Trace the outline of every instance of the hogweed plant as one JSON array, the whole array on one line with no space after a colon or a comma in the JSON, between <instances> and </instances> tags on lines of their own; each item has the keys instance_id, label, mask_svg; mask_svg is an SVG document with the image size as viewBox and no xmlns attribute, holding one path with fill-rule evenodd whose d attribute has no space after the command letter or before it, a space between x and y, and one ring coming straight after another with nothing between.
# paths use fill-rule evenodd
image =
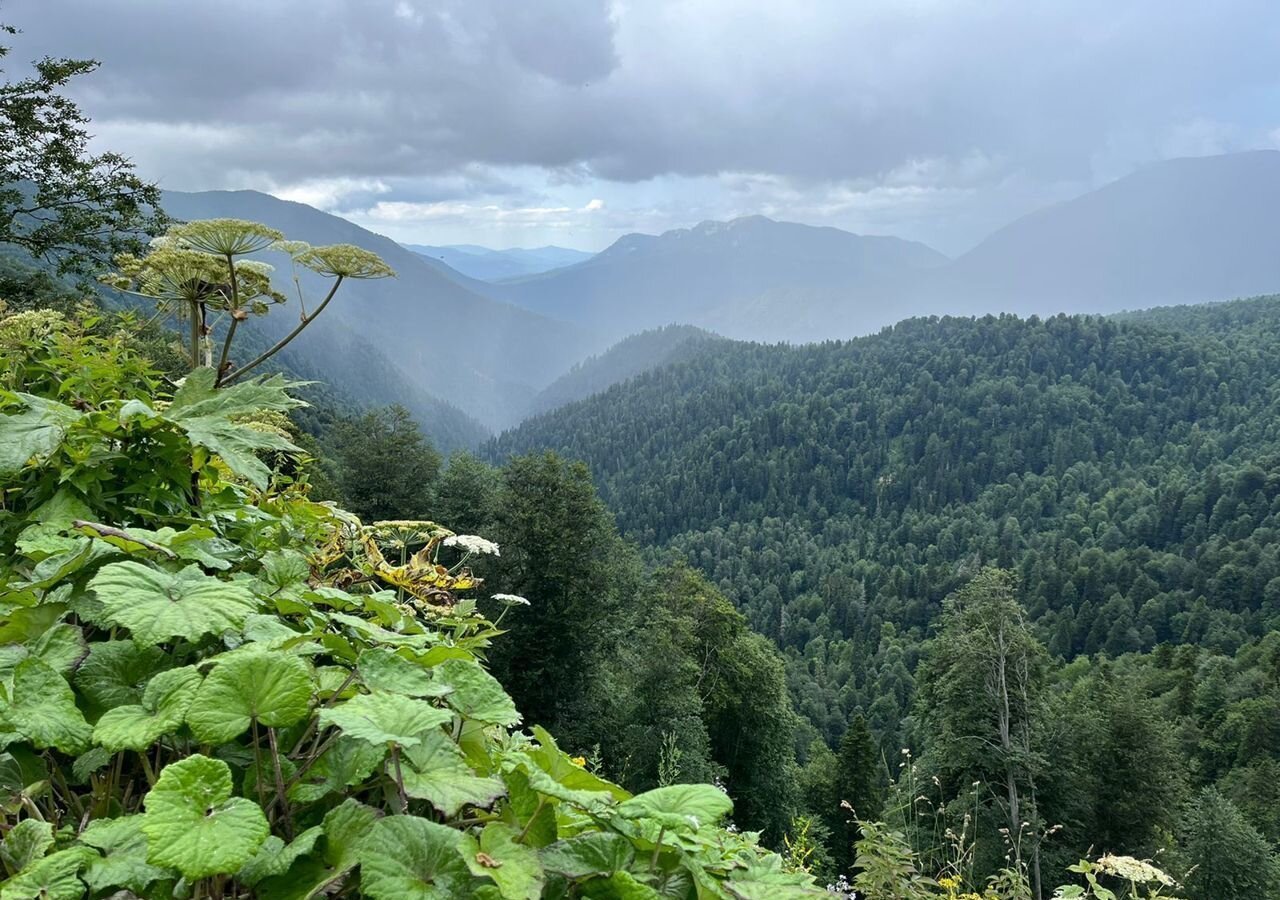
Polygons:
<instances>
[{"instance_id":1,"label":"hogweed plant","mask_svg":"<svg viewBox=\"0 0 1280 900\"><path fill-rule=\"evenodd\" d=\"M164 312L172 312L188 322L188 350L192 369L202 366L214 369L216 387L239 380L287 346L323 312L345 280L391 277L396 273L375 254L350 244L313 247L301 241L288 241L280 231L255 222L226 218L195 221L174 226L162 237L155 239L146 255L122 254L116 258L118 271L101 279L116 289L156 301ZM240 366L234 365L231 354L238 327L252 315L265 315L273 305L286 303L286 296L272 285L272 267L264 262L244 257L265 251L285 253L294 269L293 281L299 301L299 324L267 350ZM300 266L332 280L326 293L314 309L308 312L297 270ZM225 318L225 333L215 366L212 335Z\"/></svg>"},{"instance_id":2,"label":"hogweed plant","mask_svg":"<svg viewBox=\"0 0 1280 900\"><path fill-rule=\"evenodd\" d=\"M213 368L197 367L175 391L131 353L123 336L96 334L61 316L0 321L0 632L0 900L27 898L444 898L630 897L791 898L820 894L809 876L758 846L757 836L719 827L733 803L713 785L672 784L634 796L559 749L550 733L522 721L509 695L485 668L486 650L502 632L477 610L475 595L483 586L465 565L470 555L498 548L426 521L368 523L309 496L300 452L284 433L244 423L299 406L282 378L219 379ZM205 267L210 246L160 249ZM258 289L236 278L239 304Z\"/></svg>"}]
</instances>

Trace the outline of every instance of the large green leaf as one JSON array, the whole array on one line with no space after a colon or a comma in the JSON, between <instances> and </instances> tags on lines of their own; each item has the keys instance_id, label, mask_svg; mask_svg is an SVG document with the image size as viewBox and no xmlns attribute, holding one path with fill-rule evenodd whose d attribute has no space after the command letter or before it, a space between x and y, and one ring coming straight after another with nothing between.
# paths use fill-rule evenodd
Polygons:
<instances>
[{"instance_id":1,"label":"large green leaf","mask_svg":"<svg viewBox=\"0 0 1280 900\"><path fill-rule=\"evenodd\" d=\"M472 876L461 854L463 842L461 832L425 819L409 816L393 816L379 820L370 830L360 849L362 893L377 900L443 900L467 895Z\"/></svg>"},{"instance_id":2,"label":"large green leaf","mask_svg":"<svg viewBox=\"0 0 1280 900\"><path fill-rule=\"evenodd\" d=\"M0 415L0 476L12 475L32 460L41 461L55 451L63 439L67 427L77 421L83 414L59 402L24 393L16 394L28 406L24 412L11 415Z\"/></svg>"},{"instance_id":3,"label":"large green leaf","mask_svg":"<svg viewBox=\"0 0 1280 900\"><path fill-rule=\"evenodd\" d=\"M25 737L38 749L53 748L74 756L86 749L92 734L91 728L76 705L73 691L65 679L54 669L40 659L32 657L22 661L14 669L11 702L7 709L0 710L0 715L7 719L12 729Z\"/></svg>"},{"instance_id":4,"label":"large green leaf","mask_svg":"<svg viewBox=\"0 0 1280 900\"><path fill-rule=\"evenodd\" d=\"M139 815L110 819L99 819L91 822L79 838L83 843L101 850L105 855L90 861L83 875L85 881L94 892L110 887L124 888L135 893L142 893L151 882L172 877L170 871L147 863L147 839L141 828L143 817Z\"/></svg>"},{"instance_id":5,"label":"large green leaf","mask_svg":"<svg viewBox=\"0 0 1280 900\"><path fill-rule=\"evenodd\" d=\"M359 655L358 670L362 681L371 690L378 690L414 697L438 697L450 693L450 687L433 679L429 670L387 648L375 647L364 651Z\"/></svg>"},{"instance_id":6,"label":"large green leaf","mask_svg":"<svg viewBox=\"0 0 1280 900\"><path fill-rule=\"evenodd\" d=\"M189 880L238 871L257 851L268 835L268 824L262 810L252 801L232 796L232 775L227 763L200 755L194 755L164 767L156 784L144 799L145 812L141 826L148 839L148 863L177 869Z\"/></svg>"},{"instance_id":7,"label":"large green leaf","mask_svg":"<svg viewBox=\"0 0 1280 900\"><path fill-rule=\"evenodd\" d=\"M543 866L547 871L557 873L572 879L606 875L627 869L635 859L635 852L630 842L621 835L609 832L592 832L575 836L555 843L542 849L540 855Z\"/></svg>"},{"instance_id":8,"label":"large green leaf","mask_svg":"<svg viewBox=\"0 0 1280 900\"><path fill-rule=\"evenodd\" d=\"M24 868L36 860L44 856L54 843L53 829L52 824L34 819L24 819L11 828L0 845L0 859L8 870L16 872Z\"/></svg>"},{"instance_id":9,"label":"large green leaf","mask_svg":"<svg viewBox=\"0 0 1280 900\"><path fill-rule=\"evenodd\" d=\"M188 709L203 679L195 667L187 666L156 674L146 688L140 704L117 707L104 713L94 728L94 741L113 753L122 750L143 751L162 736L173 732L181 727Z\"/></svg>"},{"instance_id":10,"label":"large green leaf","mask_svg":"<svg viewBox=\"0 0 1280 900\"><path fill-rule=\"evenodd\" d=\"M382 816L380 812L353 799L348 799L327 813L323 819L324 840L320 847L320 857L312 855L296 861L286 873L268 878L256 885L255 895L266 900L303 900L324 895L332 885L342 880L360 862L360 849L374 823Z\"/></svg>"},{"instance_id":11,"label":"large green leaf","mask_svg":"<svg viewBox=\"0 0 1280 900\"><path fill-rule=\"evenodd\" d=\"M289 382L278 375L244 381L229 387L215 387L216 375L212 368L203 367L193 371L184 378L165 413L167 418L180 422L190 418L225 417L248 414L267 410L284 412L307 404L289 395L289 389L304 386L305 382Z\"/></svg>"},{"instance_id":12,"label":"large green leaf","mask_svg":"<svg viewBox=\"0 0 1280 900\"><path fill-rule=\"evenodd\" d=\"M33 657L40 659L65 676L70 675L76 665L86 657L88 648L80 628L67 623L58 623L46 629L32 640L24 644L9 644L0 646L0 677L9 677L14 666L23 659Z\"/></svg>"},{"instance_id":13,"label":"large green leaf","mask_svg":"<svg viewBox=\"0 0 1280 900\"><path fill-rule=\"evenodd\" d=\"M251 886L268 877L283 875L299 859L313 852L317 841L323 836L323 826L315 826L300 833L288 846L277 836L269 836L257 853L245 864L237 875L237 880Z\"/></svg>"},{"instance_id":14,"label":"large green leaf","mask_svg":"<svg viewBox=\"0 0 1280 900\"><path fill-rule=\"evenodd\" d=\"M81 900L85 895L85 885L77 875L97 854L92 849L85 847L73 847L59 851L35 861L0 887L0 900Z\"/></svg>"},{"instance_id":15,"label":"large green leaf","mask_svg":"<svg viewBox=\"0 0 1280 900\"><path fill-rule=\"evenodd\" d=\"M452 713L437 708L424 701L385 692L374 692L369 694L362 694L319 713L320 725L335 725L348 735L373 744L397 744L403 747L412 747L424 742L431 731L452 719Z\"/></svg>"},{"instance_id":16,"label":"large green leaf","mask_svg":"<svg viewBox=\"0 0 1280 900\"><path fill-rule=\"evenodd\" d=\"M245 652L230 656L217 664L201 686L187 712L187 721L198 740L210 744L224 743L234 739L248 729L254 720L263 725L277 727L292 725L308 715L315 685L310 666L299 657L267 652Z\"/></svg>"},{"instance_id":17,"label":"large green leaf","mask_svg":"<svg viewBox=\"0 0 1280 900\"><path fill-rule=\"evenodd\" d=\"M194 641L208 634L216 634L240 628L246 616L257 609L258 603L246 584L223 581L205 574L194 564L176 573L162 572L134 560L104 566L89 583L101 602L105 623L127 627L136 642L150 646L177 638Z\"/></svg>"},{"instance_id":18,"label":"large green leaf","mask_svg":"<svg viewBox=\"0 0 1280 900\"><path fill-rule=\"evenodd\" d=\"M383 744L373 744L341 734L328 748L304 775L303 780L295 784L289 789L288 796L291 801L299 803L313 802L326 795L363 782L377 769L387 754L387 747Z\"/></svg>"},{"instance_id":19,"label":"large green leaf","mask_svg":"<svg viewBox=\"0 0 1280 900\"><path fill-rule=\"evenodd\" d=\"M711 825L732 811L732 801L724 792L712 786L703 784L678 784L657 788L638 795L620 804L617 811L625 818L647 818L657 823L662 827L673 830L695 830L704 825Z\"/></svg>"},{"instance_id":20,"label":"large green leaf","mask_svg":"<svg viewBox=\"0 0 1280 900\"><path fill-rule=\"evenodd\" d=\"M546 880L537 851L519 842L519 835L511 826L501 822L490 822L482 831L478 842L468 834L464 840L466 863L474 875L492 879L498 887L504 900L538 900Z\"/></svg>"},{"instance_id":21,"label":"large green leaf","mask_svg":"<svg viewBox=\"0 0 1280 900\"><path fill-rule=\"evenodd\" d=\"M405 749L402 771L406 793L411 797L428 800L437 810L447 817L453 817L464 805L489 806L506 791L503 783L494 778L476 776L467 764L461 750L443 731L437 729L420 745Z\"/></svg>"},{"instance_id":22,"label":"large green leaf","mask_svg":"<svg viewBox=\"0 0 1280 900\"><path fill-rule=\"evenodd\" d=\"M512 700L498 681L474 661L453 659L447 660L436 667L438 681L452 689L446 697L446 702L464 716L486 723L508 726L519 724L521 717Z\"/></svg>"},{"instance_id":23,"label":"large green leaf","mask_svg":"<svg viewBox=\"0 0 1280 900\"><path fill-rule=\"evenodd\" d=\"M129 640L95 642L91 645L89 654L73 675L75 686L94 709L105 710L124 705L139 704L148 681L168 665L168 657L161 648L143 647Z\"/></svg>"}]
</instances>

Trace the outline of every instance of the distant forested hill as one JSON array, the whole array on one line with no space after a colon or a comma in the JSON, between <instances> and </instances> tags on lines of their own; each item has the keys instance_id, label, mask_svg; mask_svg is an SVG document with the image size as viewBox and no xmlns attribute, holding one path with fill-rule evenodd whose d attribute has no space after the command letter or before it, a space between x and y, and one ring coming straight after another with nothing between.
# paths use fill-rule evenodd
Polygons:
<instances>
[{"instance_id":1,"label":"distant forested hill","mask_svg":"<svg viewBox=\"0 0 1280 900\"><path fill-rule=\"evenodd\" d=\"M1063 656L1148 649L1161 642L1189 642L1227 653L1280 621L1280 300L1267 299L1109 320L1095 317L916 319L859 340L795 347L717 342L685 360L528 422L490 445L495 458L549 447L589 464L624 533L661 555L682 556L711 576L786 653L796 704L831 740L860 707L891 749L908 708L916 654L945 597L985 563L1014 568L1021 574L1023 599L1050 651Z\"/></svg>"},{"instance_id":2,"label":"distant forested hill","mask_svg":"<svg viewBox=\"0 0 1280 900\"><path fill-rule=\"evenodd\" d=\"M662 328L645 331L624 339L605 352L579 363L533 398L529 405L527 415L535 415L592 395L646 371L670 364L696 352L710 341L722 340L719 336L693 326L670 325Z\"/></svg>"}]
</instances>

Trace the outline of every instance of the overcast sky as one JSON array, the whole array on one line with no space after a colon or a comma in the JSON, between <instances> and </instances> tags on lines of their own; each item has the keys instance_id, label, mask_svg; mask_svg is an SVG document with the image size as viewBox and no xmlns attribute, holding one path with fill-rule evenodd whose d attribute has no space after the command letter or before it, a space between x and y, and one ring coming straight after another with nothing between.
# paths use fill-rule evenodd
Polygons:
<instances>
[{"instance_id":1,"label":"overcast sky","mask_svg":"<svg viewBox=\"0 0 1280 900\"><path fill-rule=\"evenodd\" d=\"M171 189L254 188L310 203L404 241L522 246L552 243L595 250L630 230L651 232L750 213L923 240L948 253L959 253L1017 215L1088 189L1161 158L1280 146L1280 3L1267 0L459 0L3 0L0 19L20 27L11 64L45 54L96 57L103 67L74 86L101 145L131 155L143 174Z\"/></svg>"}]
</instances>

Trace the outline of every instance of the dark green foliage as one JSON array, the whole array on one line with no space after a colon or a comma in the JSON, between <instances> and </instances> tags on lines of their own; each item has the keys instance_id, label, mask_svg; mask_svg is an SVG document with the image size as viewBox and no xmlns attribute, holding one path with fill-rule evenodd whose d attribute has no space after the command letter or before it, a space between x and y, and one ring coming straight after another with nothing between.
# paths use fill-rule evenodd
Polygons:
<instances>
[{"instance_id":1,"label":"dark green foliage","mask_svg":"<svg viewBox=\"0 0 1280 900\"><path fill-rule=\"evenodd\" d=\"M1209 788L1199 793L1184 811L1178 837L1186 861L1195 867L1185 879L1185 891L1189 900L1253 900L1276 896L1280 889L1280 862L1266 840L1249 824L1232 803L1216 790Z\"/></svg>"},{"instance_id":2,"label":"dark green foliage","mask_svg":"<svg viewBox=\"0 0 1280 900\"><path fill-rule=\"evenodd\" d=\"M406 408L394 406L344 421L333 432L332 441L337 469L337 486L347 506L365 521L424 518L432 508L432 486L439 473L442 458L425 439Z\"/></svg>"},{"instance_id":3,"label":"dark green foliage","mask_svg":"<svg viewBox=\"0 0 1280 900\"><path fill-rule=\"evenodd\" d=\"M139 250L146 234L156 234L163 225L158 187L135 176L133 166L124 156L110 152L95 155L89 152L88 120L64 92L71 81L98 68L96 61L46 57L34 63L32 75L0 84L0 245L13 245L56 267L59 274L94 275L119 252ZM10 26L0 26L0 34L14 32ZM9 50L0 46L0 60Z\"/></svg>"}]
</instances>

